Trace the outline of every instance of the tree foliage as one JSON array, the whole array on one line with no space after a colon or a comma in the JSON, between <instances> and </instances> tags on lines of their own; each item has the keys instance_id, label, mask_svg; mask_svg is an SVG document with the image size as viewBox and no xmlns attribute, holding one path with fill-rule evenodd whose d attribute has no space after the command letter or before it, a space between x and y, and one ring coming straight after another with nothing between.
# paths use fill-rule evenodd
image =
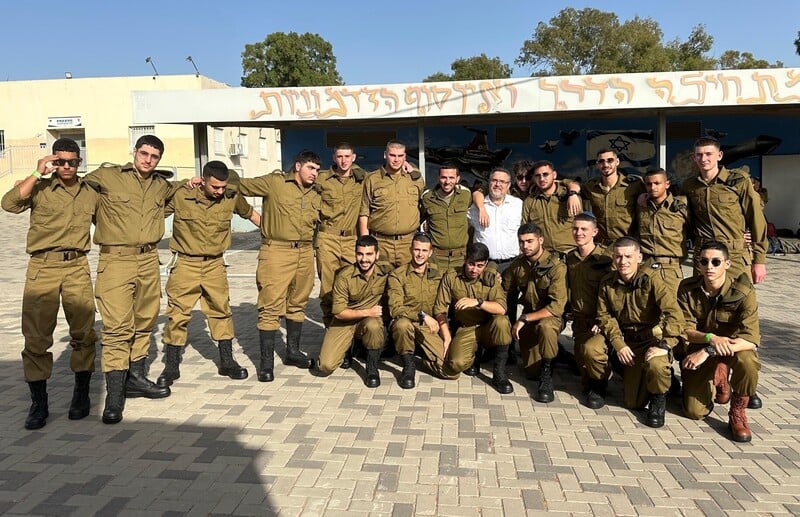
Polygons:
<instances>
[{"instance_id":1,"label":"tree foliage","mask_svg":"<svg viewBox=\"0 0 800 517\"><path fill-rule=\"evenodd\" d=\"M781 68L785 65L779 60L775 64L763 59L756 59L751 52L742 52L731 50L724 51L719 59L719 66L723 69L752 69L775 68Z\"/></svg>"},{"instance_id":2,"label":"tree foliage","mask_svg":"<svg viewBox=\"0 0 800 517\"><path fill-rule=\"evenodd\" d=\"M242 55L242 87L289 87L343 85L342 79L336 68L336 58L331 44L319 35L310 33L299 34L295 32L286 33L276 31L266 36L263 41L245 45Z\"/></svg>"},{"instance_id":3,"label":"tree foliage","mask_svg":"<svg viewBox=\"0 0 800 517\"><path fill-rule=\"evenodd\" d=\"M798 31L798 33L797 37L794 42L796 48L796 52L799 56L800 54L800 31Z\"/></svg>"},{"instance_id":4,"label":"tree foliage","mask_svg":"<svg viewBox=\"0 0 800 517\"><path fill-rule=\"evenodd\" d=\"M452 74L446 74L442 72L437 72L423 79L424 82L476 80L506 78L510 77L512 72L511 67L507 64L503 63L499 57L489 58L483 53L478 56L456 59L451 65Z\"/></svg>"}]
</instances>

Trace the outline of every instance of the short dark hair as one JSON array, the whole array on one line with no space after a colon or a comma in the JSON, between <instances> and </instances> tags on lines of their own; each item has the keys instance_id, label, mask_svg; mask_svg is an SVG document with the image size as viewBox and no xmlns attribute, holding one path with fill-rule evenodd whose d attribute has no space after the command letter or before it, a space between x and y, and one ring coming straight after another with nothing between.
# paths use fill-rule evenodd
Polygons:
<instances>
[{"instance_id":1,"label":"short dark hair","mask_svg":"<svg viewBox=\"0 0 800 517\"><path fill-rule=\"evenodd\" d=\"M592 223L597 228L597 220L595 216L590 212L582 212L574 216L573 221L581 221L588 222Z\"/></svg>"},{"instance_id":2,"label":"short dark hair","mask_svg":"<svg viewBox=\"0 0 800 517\"><path fill-rule=\"evenodd\" d=\"M415 233L412 239L412 244L413 242L428 243L432 243L431 236L424 232L418 232L416 233Z\"/></svg>"},{"instance_id":3,"label":"short dark hair","mask_svg":"<svg viewBox=\"0 0 800 517\"><path fill-rule=\"evenodd\" d=\"M333 147L333 151L334 153L339 150L347 150L354 151L354 147L348 142L339 142Z\"/></svg>"},{"instance_id":4,"label":"short dark hair","mask_svg":"<svg viewBox=\"0 0 800 517\"><path fill-rule=\"evenodd\" d=\"M547 160L541 160L534 162L531 166L529 170L531 174L538 168L546 166L555 171L555 167L553 163L551 161Z\"/></svg>"},{"instance_id":5,"label":"short dark hair","mask_svg":"<svg viewBox=\"0 0 800 517\"><path fill-rule=\"evenodd\" d=\"M532 222L526 222L519 226L517 233L518 237L524 235L529 234L533 234L539 237L543 237L543 232L540 226Z\"/></svg>"},{"instance_id":6,"label":"short dark hair","mask_svg":"<svg viewBox=\"0 0 800 517\"><path fill-rule=\"evenodd\" d=\"M220 181L227 181L229 177L228 167L222 162L217 160L213 160L204 165L202 173L203 178L208 179L212 177Z\"/></svg>"},{"instance_id":7,"label":"short dark hair","mask_svg":"<svg viewBox=\"0 0 800 517\"><path fill-rule=\"evenodd\" d=\"M488 177L489 181L496 172L500 172L505 174L509 176L509 180L513 178L512 174L506 169L502 167L496 167L491 170L491 171Z\"/></svg>"},{"instance_id":8,"label":"short dark hair","mask_svg":"<svg viewBox=\"0 0 800 517\"><path fill-rule=\"evenodd\" d=\"M376 252L378 251L378 241L374 236L370 235L361 235L356 241L356 248L361 247L373 247Z\"/></svg>"},{"instance_id":9,"label":"short dark hair","mask_svg":"<svg viewBox=\"0 0 800 517\"><path fill-rule=\"evenodd\" d=\"M711 137L702 137L695 140L694 144L694 148L702 147L707 146L712 146L719 150L721 147L719 140Z\"/></svg>"},{"instance_id":10,"label":"short dark hair","mask_svg":"<svg viewBox=\"0 0 800 517\"><path fill-rule=\"evenodd\" d=\"M644 176L645 178L651 176L660 175L664 175L667 180L669 180L669 178L668 174L665 169L661 168L657 168L655 169L651 169L645 172Z\"/></svg>"},{"instance_id":11,"label":"short dark hair","mask_svg":"<svg viewBox=\"0 0 800 517\"><path fill-rule=\"evenodd\" d=\"M616 150L611 148L601 148L601 149L597 151L596 156L607 153L613 153L614 156L618 158L618 154Z\"/></svg>"},{"instance_id":12,"label":"short dark hair","mask_svg":"<svg viewBox=\"0 0 800 517\"><path fill-rule=\"evenodd\" d=\"M706 241L700 246L698 251L698 255L707 250L716 250L721 252L726 260L729 260L729 251L727 247L724 243L714 240Z\"/></svg>"},{"instance_id":13,"label":"short dark hair","mask_svg":"<svg viewBox=\"0 0 800 517\"><path fill-rule=\"evenodd\" d=\"M439 168L439 171L450 169L455 169L460 177L460 171L458 165L454 162L449 161L442 163Z\"/></svg>"},{"instance_id":14,"label":"short dark hair","mask_svg":"<svg viewBox=\"0 0 800 517\"><path fill-rule=\"evenodd\" d=\"M80 156L80 148L77 143L73 140L69 138L59 138L54 142L52 146L52 150L53 154L60 151L63 152L69 152L74 153Z\"/></svg>"},{"instance_id":15,"label":"short dark hair","mask_svg":"<svg viewBox=\"0 0 800 517\"><path fill-rule=\"evenodd\" d=\"M295 163L299 163L302 165L306 163L311 162L321 166L322 162L320 156L316 153L312 151L308 150L302 150L295 156L294 161Z\"/></svg>"},{"instance_id":16,"label":"short dark hair","mask_svg":"<svg viewBox=\"0 0 800 517\"><path fill-rule=\"evenodd\" d=\"M614 241L613 247L615 248L630 247L634 247L637 251L641 251L641 246L638 240L633 237L629 236L622 236Z\"/></svg>"},{"instance_id":17,"label":"short dark hair","mask_svg":"<svg viewBox=\"0 0 800 517\"><path fill-rule=\"evenodd\" d=\"M476 242L469 245L466 250L465 262L475 262L488 261L490 257L489 250L485 244Z\"/></svg>"},{"instance_id":18,"label":"short dark hair","mask_svg":"<svg viewBox=\"0 0 800 517\"><path fill-rule=\"evenodd\" d=\"M512 163L511 169L514 174L514 176L518 176L522 174L526 176L530 176L531 166L532 168L533 163L531 160L524 159L518 160Z\"/></svg>"},{"instance_id":19,"label":"short dark hair","mask_svg":"<svg viewBox=\"0 0 800 517\"><path fill-rule=\"evenodd\" d=\"M164 145L163 141L154 135L142 135L136 142L134 148L137 149L141 148L144 144L152 147L156 149L162 154L164 153Z\"/></svg>"}]
</instances>

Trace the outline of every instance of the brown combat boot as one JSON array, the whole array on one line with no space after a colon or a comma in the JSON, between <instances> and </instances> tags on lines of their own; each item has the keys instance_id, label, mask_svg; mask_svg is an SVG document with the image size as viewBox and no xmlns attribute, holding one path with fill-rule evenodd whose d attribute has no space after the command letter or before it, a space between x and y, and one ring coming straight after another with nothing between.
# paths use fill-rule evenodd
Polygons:
<instances>
[{"instance_id":1,"label":"brown combat boot","mask_svg":"<svg viewBox=\"0 0 800 517\"><path fill-rule=\"evenodd\" d=\"M731 431L733 441L740 442L750 442L752 437L751 431L748 425L746 411L749 401L749 397L745 395L741 395L737 393L733 393L729 413L729 427Z\"/></svg>"},{"instance_id":2,"label":"brown combat boot","mask_svg":"<svg viewBox=\"0 0 800 517\"><path fill-rule=\"evenodd\" d=\"M729 371L728 365L720 361L715 367L713 380L716 391L714 402L718 404L726 404L730 401L731 395L731 387L728 379Z\"/></svg>"}]
</instances>

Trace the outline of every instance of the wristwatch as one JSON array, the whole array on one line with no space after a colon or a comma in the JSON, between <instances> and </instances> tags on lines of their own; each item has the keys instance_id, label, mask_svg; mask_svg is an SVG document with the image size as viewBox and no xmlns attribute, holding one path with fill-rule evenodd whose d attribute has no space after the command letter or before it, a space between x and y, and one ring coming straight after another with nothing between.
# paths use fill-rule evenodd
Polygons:
<instances>
[{"instance_id":1,"label":"wristwatch","mask_svg":"<svg viewBox=\"0 0 800 517\"><path fill-rule=\"evenodd\" d=\"M707 345L704 349L710 358L716 356L717 354L716 348L712 345Z\"/></svg>"},{"instance_id":2,"label":"wristwatch","mask_svg":"<svg viewBox=\"0 0 800 517\"><path fill-rule=\"evenodd\" d=\"M423 324L427 315L424 311L419 311L418 315L418 319L420 324Z\"/></svg>"},{"instance_id":3,"label":"wristwatch","mask_svg":"<svg viewBox=\"0 0 800 517\"><path fill-rule=\"evenodd\" d=\"M481 298L477 298L477 303L476 307L478 308L482 308L481 307L484 302L485 301Z\"/></svg>"},{"instance_id":4,"label":"wristwatch","mask_svg":"<svg viewBox=\"0 0 800 517\"><path fill-rule=\"evenodd\" d=\"M528 321L527 313L522 313L524 314L521 314L518 320L524 323L527 323Z\"/></svg>"}]
</instances>

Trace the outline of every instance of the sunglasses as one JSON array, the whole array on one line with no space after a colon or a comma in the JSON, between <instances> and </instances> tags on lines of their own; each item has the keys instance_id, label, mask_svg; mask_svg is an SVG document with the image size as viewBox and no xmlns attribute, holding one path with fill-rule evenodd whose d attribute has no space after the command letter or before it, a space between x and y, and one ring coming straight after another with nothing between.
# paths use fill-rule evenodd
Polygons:
<instances>
[{"instance_id":1,"label":"sunglasses","mask_svg":"<svg viewBox=\"0 0 800 517\"><path fill-rule=\"evenodd\" d=\"M710 262L714 267L718 267L723 263L722 259L716 258L710 259L706 258L702 258L698 260L701 266L707 267Z\"/></svg>"},{"instance_id":2,"label":"sunglasses","mask_svg":"<svg viewBox=\"0 0 800 517\"><path fill-rule=\"evenodd\" d=\"M61 166L68 165L73 168L77 168L81 163L81 159L56 159L52 161L53 165L57 166Z\"/></svg>"},{"instance_id":3,"label":"sunglasses","mask_svg":"<svg viewBox=\"0 0 800 517\"><path fill-rule=\"evenodd\" d=\"M597 163L602 164L610 164L614 163L615 159L616 158L610 158L606 159L596 159Z\"/></svg>"}]
</instances>

